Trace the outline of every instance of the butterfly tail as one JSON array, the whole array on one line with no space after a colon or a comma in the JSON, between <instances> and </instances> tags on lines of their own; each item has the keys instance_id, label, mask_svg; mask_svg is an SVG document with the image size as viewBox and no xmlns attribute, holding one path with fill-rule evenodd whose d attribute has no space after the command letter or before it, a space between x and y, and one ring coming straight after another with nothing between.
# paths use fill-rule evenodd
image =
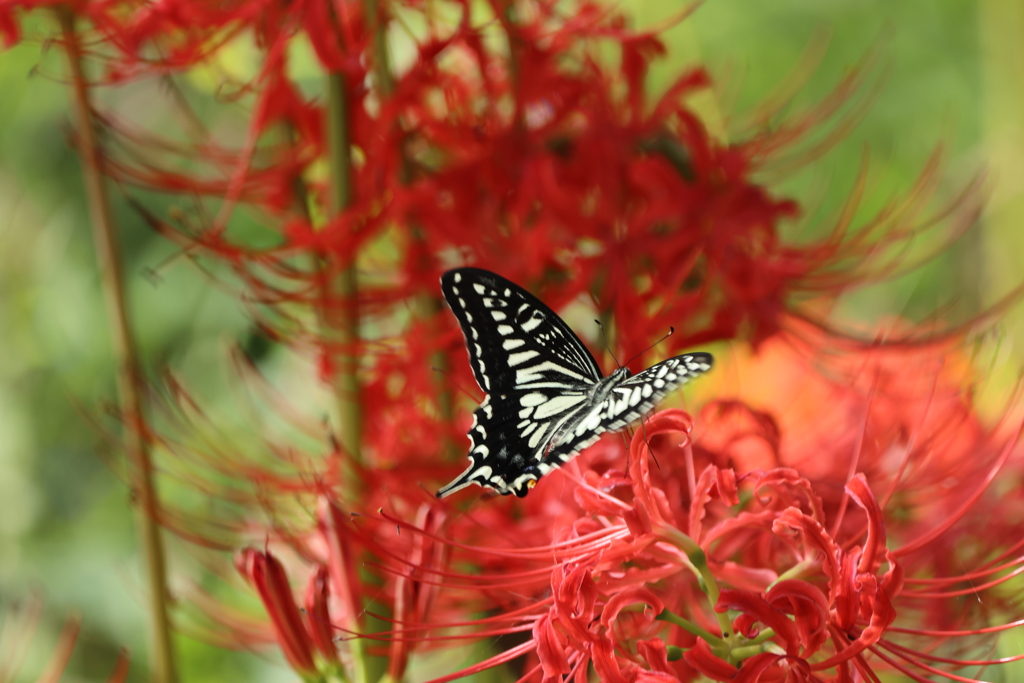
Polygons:
<instances>
[{"instance_id":1,"label":"butterfly tail","mask_svg":"<svg viewBox=\"0 0 1024 683\"><path fill-rule=\"evenodd\" d=\"M453 481L439 489L436 494L436 498L440 499L452 494L472 484L477 484L479 483L471 478L475 472L475 464L471 463L469 467Z\"/></svg>"}]
</instances>

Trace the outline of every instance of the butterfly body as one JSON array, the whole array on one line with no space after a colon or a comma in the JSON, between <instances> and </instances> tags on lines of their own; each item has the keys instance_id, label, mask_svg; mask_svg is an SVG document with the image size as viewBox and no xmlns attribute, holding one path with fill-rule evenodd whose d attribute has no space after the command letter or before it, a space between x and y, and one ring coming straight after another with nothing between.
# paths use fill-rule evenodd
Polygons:
<instances>
[{"instance_id":1,"label":"butterfly body","mask_svg":"<svg viewBox=\"0 0 1024 683\"><path fill-rule=\"evenodd\" d=\"M468 433L472 445L468 454L471 464L461 476L437 492L441 498L473 483L490 488L504 495L525 496L541 477L558 467L598 439L603 433L623 428L651 409L665 394L711 368L712 356L702 353L688 354L669 359L635 375L621 367L605 378L590 352L557 314L521 287L491 272L474 268L461 268L446 272L441 279L442 292L463 329L475 379L487 396L474 413L474 421Z\"/></svg>"}]
</instances>

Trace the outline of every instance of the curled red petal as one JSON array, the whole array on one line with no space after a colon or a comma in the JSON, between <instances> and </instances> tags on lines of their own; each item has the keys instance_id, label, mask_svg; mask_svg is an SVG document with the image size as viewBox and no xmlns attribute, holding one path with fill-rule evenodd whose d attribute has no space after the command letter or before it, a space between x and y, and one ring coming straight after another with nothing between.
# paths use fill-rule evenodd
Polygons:
<instances>
[{"instance_id":1,"label":"curled red petal","mask_svg":"<svg viewBox=\"0 0 1024 683\"><path fill-rule=\"evenodd\" d=\"M700 475L690 507L690 536L699 543L702 529L702 521L706 513L706 507L709 502L717 497L727 505L731 506L739 503L737 484L735 473L732 469L723 469L710 464Z\"/></svg>"},{"instance_id":2,"label":"curled red petal","mask_svg":"<svg viewBox=\"0 0 1024 683\"><path fill-rule=\"evenodd\" d=\"M861 572L875 573L878 569L885 549L886 539L882 511L875 498L863 474L859 473L846 483L846 491L865 512L868 520L867 537L857 569Z\"/></svg>"},{"instance_id":3,"label":"curled red petal","mask_svg":"<svg viewBox=\"0 0 1024 683\"><path fill-rule=\"evenodd\" d=\"M614 654L614 645L609 639L600 638L591 643L590 647L592 659L597 674L602 683L629 683L622 673Z\"/></svg>"},{"instance_id":4,"label":"curled red petal","mask_svg":"<svg viewBox=\"0 0 1024 683\"><path fill-rule=\"evenodd\" d=\"M697 644L684 653L684 659L688 665L704 676L715 681L732 681L740 671L727 662L715 656L706 642L698 637Z\"/></svg>"},{"instance_id":5,"label":"curled red petal","mask_svg":"<svg viewBox=\"0 0 1024 683\"><path fill-rule=\"evenodd\" d=\"M664 610L664 602L652 591L644 587L635 587L617 593L608 600L602 612L601 623L607 630L616 618L621 610L626 606L637 603L644 603L650 606L652 613L651 617L658 615Z\"/></svg>"},{"instance_id":6,"label":"curled red petal","mask_svg":"<svg viewBox=\"0 0 1024 683\"><path fill-rule=\"evenodd\" d=\"M794 683L816 681L807 662L802 659L793 657L784 657L770 653L762 653L743 661L739 674L733 679L735 683L757 683L761 681L764 674L777 665L783 664L783 678L776 678L774 674L768 680L772 681L781 680Z\"/></svg>"},{"instance_id":7,"label":"curled red petal","mask_svg":"<svg viewBox=\"0 0 1024 683\"><path fill-rule=\"evenodd\" d=\"M773 504L778 507L790 507L807 508L806 512L816 521L823 523L825 519L824 511L821 498L816 494L810 481L801 475L799 471L791 468L776 468L760 475L754 485L756 494L763 505Z\"/></svg>"},{"instance_id":8,"label":"curled red petal","mask_svg":"<svg viewBox=\"0 0 1024 683\"><path fill-rule=\"evenodd\" d=\"M818 588L804 581L794 580L783 580L775 584L765 595L766 601L774 607L793 616L793 620L799 634L799 640L803 647L802 657L809 657L828 639L829 609L828 600Z\"/></svg>"},{"instance_id":9,"label":"curled red petal","mask_svg":"<svg viewBox=\"0 0 1024 683\"><path fill-rule=\"evenodd\" d=\"M715 607L716 611L737 610L749 616L755 617L757 621L774 630L776 634L783 642L788 654L796 654L799 643L798 632L794 624L784 613L767 602L763 597L752 592L726 589L722 590L718 603Z\"/></svg>"},{"instance_id":10,"label":"curled red petal","mask_svg":"<svg viewBox=\"0 0 1024 683\"><path fill-rule=\"evenodd\" d=\"M838 628L844 632L849 631L856 622L860 613L861 584L858 579L858 574L856 570L858 555L845 555L840 560L841 571L838 580L831 585L831 603L833 607L833 621Z\"/></svg>"},{"instance_id":11,"label":"curled red petal","mask_svg":"<svg viewBox=\"0 0 1024 683\"><path fill-rule=\"evenodd\" d=\"M554 606L552 615L561 627L573 638L580 642L587 642L594 639L594 635L587 630L593 618L595 604L597 596L597 589L591 576L589 567L580 565L571 568L557 567L552 575L552 589Z\"/></svg>"},{"instance_id":12,"label":"curled red petal","mask_svg":"<svg viewBox=\"0 0 1024 683\"><path fill-rule=\"evenodd\" d=\"M886 629L896 617L896 611L881 590L875 592L871 604L872 610L869 621L868 626L863 629L855 640L849 643L847 647L831 657L813 664L811 669L818 670L827 670L853 658L878 641ZM867 577L868 588L875 585L874 577Z\"/></svg>"},{"instance_id":13,"label":"curled red petal","mask_svg":"<svg viewBox=\"0 0 1024 683\"><path fill-rule=\"evenodd\" d=\"M545 678L556 677L570 673L571 669L565 651L558 634L551 624L550 615L546 614L534 623L533 630L533 638L537 645L537 652L544 674Z\"/></svg>"},{"instance_id":14,"label":"curled red petal","mask_svg":"<svg viewBox=\"0 0 1024 683\"><path fill-rule=\"evenodd\" d=\"M641 656L645 659L652 670L669 674L674 674L667 657L668 656L667 647L664 641L658 638L651 638L653 639L637 640L637 650Z\"/></svg>"},{"instance_id":15,"label":"curled red petal","mask_svg":"<svg viewBox=\"0 0 1024 683\"><path fill-rule=\"evenodd\" d=\"M334 642L334 632L328 608L329 590L329 577L327 568L320 565L310 579L305 598L306 617L308 628L314 644L327 661L334 663L338 661L337 653Z\"/></svg>"},{"instance_id":16,"label":"curled red petal","mask_svg":"<svg viewBox=\"0 0 1024 683\"><path fill-rule=\"evenodd\" d=\"M890 600L894 599L902 590L904 579L904 573L902 564L898 563L892 553L886 549L884 552L885 561L889 563L889 570L883 575L882 582L883 589Z\"/></svg>"},{"instance_id":17,"label":"curled red petal","mask_svg":"<svg viewBox=\"0 0 1024 683\"><path fill-rule=\"evenodd\" d=\"M666 433L684 433L688 439L693 426L692 418L686 412L676 409L668 409L653 415L646 424L644 429L635 433L630 445L630 473L634 483L634 493L637 499L643 501L653 523L663 522L672 517L671 510L664 499L664 493L652 484L649 465L650 450L649 441L659 434Z\"/></svg>"},{"instance_id":18,"label":"curled red petal","mask_svg":"<svg viewBox=\"0 0 1024 683\"><path fill-rule=\"evenodd\" d=\"M829 578L830 590L840 580L839 549L835 542L820 523L813 518L803 513L799 509L791 507L783 511L773 523L773 532L782 533L786 528L798 531L819 553L824 562L824 570Z\"/></svg>"}]
</instances>

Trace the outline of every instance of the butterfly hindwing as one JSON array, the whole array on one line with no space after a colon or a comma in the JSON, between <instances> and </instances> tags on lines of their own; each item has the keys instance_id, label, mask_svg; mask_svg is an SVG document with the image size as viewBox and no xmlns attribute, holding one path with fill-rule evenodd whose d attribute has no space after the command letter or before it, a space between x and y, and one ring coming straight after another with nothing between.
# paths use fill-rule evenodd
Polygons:
<instances>
[{"instance_id":1,"label":"butterfly hindwing","mask_svg":"<svg viewBox=\"0 0 1024 683\"><path fill-rule=\"evenodd\" d=\"M658 363L647 369L628 378L614 390L620 395L620 400L611 407L612 413L609 417L628 424L650 410L668 394L696 377L709 371L714 363L711 354L698 352L677 356ZM624 392L629 389L628 399ZM620 427L610 427L615 430Z\"/></svg>"},{"instance_id":2,"label":"butterfly hindwing","mask_svg":"<svg viewBox=\"0 0 1024 683\"><path fill-rule=\"evenodd\" d=\"M712 355L704 353L690 353L671 358L613 385L607 397L582 416L575 429L565 434L564 438L554 443L544 458L544 462L557 466L565 463L576 453L592 444L606 432L614 432L627 426L648 412L667 394L710 369L713 363Z\"/></svg>"},{"instance_id":3,"label":"butterfly hindwing","mask_svg":"<svg viewBox=\"0 0 1024 683\"><path fill-rule=\"evenodd\" d=\"M538 401L558 403L563 394L551 388L530 391L514 390L508 393L489 395L474 413L474 421L468 433L471 443L469 453L470 465L460 476L437 492L442 497L473 483L494 489L502 494L513 493L525 495L528 479L535 481L561 463L550 464L542 457L552 440L556 438L559 426L573 410L564 410L555 414L544 414L546 418L536 420L520 416L527 410L521 407L524 398L529 403ZM585 402L585 395L581 394L580 403Z\"/></svg>"},{"instance_id":4,"label":"butterfly hindwing","mask_svg":"<svg viewBox=\"0 0 1024 683\"><path fill-rule=\"evenodd\" d=\"M447 271L441 278L442 291L462 328L476 382L488 395L475 412L470 432L469 467L457 478L436 493L441 498L473 483L507 494L524 496L540 478L598 439L603 432L620 429L651 409L664 395L711 367L711 355L699 353L674 357L630 378L628 370L619 369L606 379L587 348L557 314L521 287L491 272L472 267Z\"/></svg>"}]
</instances>

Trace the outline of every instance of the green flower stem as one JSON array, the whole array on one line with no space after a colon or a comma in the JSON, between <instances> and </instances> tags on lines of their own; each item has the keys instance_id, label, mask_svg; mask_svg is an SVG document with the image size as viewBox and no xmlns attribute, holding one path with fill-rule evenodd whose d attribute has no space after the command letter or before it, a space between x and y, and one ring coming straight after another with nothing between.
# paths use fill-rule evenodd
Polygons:
<instances>
[{"instance_id":1,"label":"green flower stem","mask_svg":"<svg viewBox=\"0 0 1024 683\"><path fill-rule=\"evenodd\" d=\"M350 679L347 676L343 665L339 663L328 664L321 667L319 672L312 680L308 679L303 679L308 683L349 683Z\"/></svg>"},{"instance_id":2,"label":"green flower stem","mask_svg":"<svg viewBox=\"0 0 1024 683\"><path fill-rule=\"evenodd\" d=\"M774 637L775 633L773 629L767 628L760 632L758 636L748 641L751 644L760 644Z\"/></svg>"},{"instance_id":3,"label":"green flower stem","mask_svg":"<svg viewBox=\"0 0 1024 683\"><path fill-rule=\"evenodd\" d=\"M124 427L122 438L128 459L129 479L135 503L136 527L145 558L145 570L148 582L148 615L150 622L152 680L158 683L175 683L177 675L169 618L165 552L159 524L159 505L153 479L153 467L146 435L145 409L139 360L126 303L121 268L120 245L103 177L99 143L93 123L88 84L81 61L81 50L72 10L59 4L54 9L60 24L71 73L75 107L78 151L81 159L83 178L114 352L118 367L117 388Z\"/></svg>"},{"instance_id":4,"label":"green flower stem","mask_svg":"<svg viewBox=\"0 0 1024 683\"><path fill-rule=\"evenodd\" d=\"M356 258L353 254L345 268L324 286L332 288L328 300L333 304L325 313L342 351L334 387L337 398L341 431L340 440L349 455L357 462L362 462L362 413L360 399L359 358L355 348L360 338L360 319L358 305L358 286ZM351 121L349 95L343 74L331 73L328 78L328 147L330 178L330 197L329 218L335 218L353 203L350 125ZM334 310L334 306L339 306L340 310Z\"/></svg>"},{"instance_id":5,"label":"green flower stem","mask_svg":"<svg viewBox=\"0 0 1024 683\"><path fill-rule=\"evenodd\" d=\"M665 525L660 530L660 535L667 542L683 551L689 561L697 571L701 580L702 589L708 596L712 609L717 605L720 595L720 591L716 581L708 566L705 553L693 539L676 528ZM716 618L724 636L728 637L731 632L731 624L727 614L715 611Z\"/></svg>"},{"instance_id":6,"label":"green flower stem","mask_svg":"<svg viewBox=\"0 0 1024 683\"><path fill-rule=\"evenodd\" d=\"M331 285L342 307L339 323L334 330L343 350L335 388L342 431L348 435L341 442L356 462L363 463L361 389L359 380L360 364L356 347L360 339L361 320L358 305L357 259L354 253L345 268ZM353 204L351 117L350 93L344 73L330 73L328 79L328 146L331 198L329 217L334 218ZM375 72L378 95L382 100L394 89L388 56L386 26L379 0L367 0L365 7L369 29L373 36L371 59ZM362 638L348 640L353 663L353 683L368 683L373 675L371 671L381 660L370 656ZM365 622L353 616L355 631L362 632Z\"/></svg>"},{"instance_id":7,"label":"green flower stem","mask_svg":"<svg viewBox=\"0 0 1024 683\"><path fill-rule=\"evenodd\" d=\"M736 663L753 656L767 652L771 652L775 654L785 654L776 644L770 643L752 644L734 648L730 651L729 656L731 662Z\"/></svg>"},{"instance_id":8,"label":"green flower stem","mask_svg":"<svg viewBox=\"0 0 1024 683\"><path fill-rule=\"evenodd\" d=\"M805 559L784 572L774 581L769 585L769 589L782 581L801 577L809 569L817 566L818 562L816 559Z\"/></svg>"},{"instance_id":9,"label":"green flower stem","mask_svg":"<svg viewBox=\"0 0 1024 683\"><path fill-rule=\"evenodd\" d=\"M713 646L721 645L723 643L722 639L705 630L686 619L666 609L661 612L656 618L656 620L668 622L681 628L703 639Z\"/></svg>"},{"instance_id":10,"label":"green flower stem","mask_svg":"<svg viewBox=\"0 0 1024 683\"><path fill-rule=\"evenodd\" d=\"M340 344L343 350L333 388L335 393L339 415L341 444L356 463L362 462L362 412L360 400L359 356L355 348L360 338L360 317L358 305L358 287L356 258L354 253L348 264L334 279L323 284L331 291L325 292L327 303L323 315L329 332ZM332 73L328 77L328 149L331 190L329 212L331 218L340 214L353 203L350 125L351 121L349 95L344 74ZM364 641L358 637L347 641L353 663L353 680L357 683L367 683L369 679ZM347 629L362 633L361 622L353 615ZM333 308L340 304L340 313Z\"/></svg>"}]
</instances>

